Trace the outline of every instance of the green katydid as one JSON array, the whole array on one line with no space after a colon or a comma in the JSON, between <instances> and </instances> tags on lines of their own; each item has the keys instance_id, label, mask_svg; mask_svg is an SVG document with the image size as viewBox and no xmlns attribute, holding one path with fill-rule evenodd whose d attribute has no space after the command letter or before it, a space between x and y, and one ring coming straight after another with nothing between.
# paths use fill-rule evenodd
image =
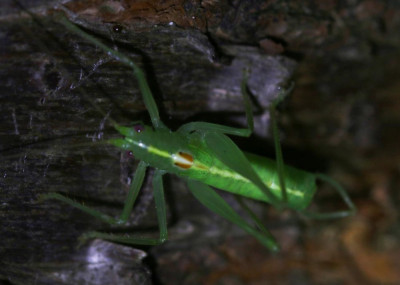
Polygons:
<instances>
[{"instance_id":1,"label":"green katydid","mask_svg":"<svg viewBox=\"0 0 400 285\"><path fill-rule=\"evenodd\" d=\"M298 211L307 216L315 218L334 218L348 216L355 213L356 209L348 195L340 185L325 175L311 173L284 165L281 152L275 115L275 108L287 92L281 92L270 108L272 125L277 161L241 151L227 135L250 136L253 130L253 117L250 101L246 91L247 73L245 73L241 86L247 120L247 127L242 129L204 122L192 122L184 125L174 132L168 129L161 121L157 107L143 72L135 63L123 54L112 49L63 18L61 22L70 30L99 47L113 57L131 67L136 78L153 126L138 123L133 127L124 127L111 120L115 128L123 137L106 141L122 150L131 151L140 162L138 166L120 217L116 219L79 203L58 193L41 194L41 199L56 199L67 203L93 216L111 224L123 224L127 221L142 185L147 167L155 168L153 183L155 203L160 232L159 239L150 238L114 235L98 232L91 232L84 234L83 239L100 238L128 244L157 245L167 240L166 210L162 177L165 173L172 173L186 179L190 190L197 199L208 208L240 227L253 236L270 250L278 250L279 246L273 237L253 213L249 213L256 225L252 226L229 206L210 186L242 196L269 203L278 208L286 207ZM305 210L310 204L316 189L316 179L330 183L340 194L349 209L331 213L310 213ZM102 111L93 103L97 110Z\"/></svg>"}]
</instances>

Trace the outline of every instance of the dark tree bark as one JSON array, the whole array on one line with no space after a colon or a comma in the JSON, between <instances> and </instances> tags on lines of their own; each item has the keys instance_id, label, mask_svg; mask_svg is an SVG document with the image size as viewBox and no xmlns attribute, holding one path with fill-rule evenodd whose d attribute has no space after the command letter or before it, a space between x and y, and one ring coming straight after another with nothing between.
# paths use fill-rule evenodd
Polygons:
<instances>
[{"instance_id":1,"label":"dark tree bark","mask_svg":"<svg viewBox=\"0 0 400 285\"><path fill-rule=\"evenodd\" d=\"M10 1L1 3L0 116L0 277L12 284L215 284L257 284L261 282L322 284L330 282L356 283L365 281L393 283L399 282L394 255L400 252L397 214L400 154L397 148L399 119L398 100L400 7L389 1L235 1L68 1ZM188 121L203 120L237 126L245 124L240 87L243 68L250 68L249 89L252 93L256 116L255 136L248 140L237 140L244 149L263 155L273 155L272 143L268 143L268 104L293 79L296 84L293 94L286 99L281 110L280 122L285 161L306 170L325 172L341 182L356 200L360 210L355 218L305 226L295 216L270 210L264 204L249 202L272 229L283 248L280 256L273 255L239 230L205 210L189 195L183 182L173 176L166 182L170 241L162 246L138 249L97 240L79 246L79 235L90 230L99 230L158 235L151 186L146 183L127 227L110 227L70 206L54 201L37 201L41 193L60 192L114 216L120 213L135 163L117 149L98 142L118 135L106 118L111 118L124 126L138 120L149 120L132 71L86 40L78 37L59 23L60 14L98 38L127 55L143 68L166 124L173 129ZM340 199L322 186L320 191L327 194L316 197L315 208L332 210L342 207ZM378 254L372 244L380 241L384 244ZM227 199L236 207L235 201L226 194ZM104 113L97 111L92 102L99 106ZM373 265L362 263L370 259Z\"/></svg>"}]
</instances>

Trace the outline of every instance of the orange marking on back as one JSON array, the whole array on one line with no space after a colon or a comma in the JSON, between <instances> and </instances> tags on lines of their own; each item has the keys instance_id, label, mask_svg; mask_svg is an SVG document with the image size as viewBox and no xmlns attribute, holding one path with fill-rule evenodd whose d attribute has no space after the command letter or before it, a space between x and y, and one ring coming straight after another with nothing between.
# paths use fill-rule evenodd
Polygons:
<instances>
[{"instance_id":1,"label":"orange marking on back","mask_svg":"<svg viewBox=\"0 0 400 285\"><path fill-rule=\"evenodd\" d=\"M178 152L178 153L173 155L172 157L174 161L174 165L184 169L188 169L192 167L193 163L193 159L194 160L192 155L184 152Z\"/></svg>"}]
</instances>

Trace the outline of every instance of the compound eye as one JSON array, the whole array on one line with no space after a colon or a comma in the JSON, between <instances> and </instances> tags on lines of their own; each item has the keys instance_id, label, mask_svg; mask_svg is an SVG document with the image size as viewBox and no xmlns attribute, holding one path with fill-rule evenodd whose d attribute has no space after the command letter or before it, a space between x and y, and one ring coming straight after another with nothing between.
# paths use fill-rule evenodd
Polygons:
<instances>
[{"instance_id":1,"label":"compound eye","mask_svg":"<svg viewBox=\"0 0 400 285\"><path fill-rule=\"evenodd\" d=\"M133 127L134 129L137 133L141 133L144 129L144 126L140 124L139 124L137 125L136 125Z\"/></svg>"}]
</instances>

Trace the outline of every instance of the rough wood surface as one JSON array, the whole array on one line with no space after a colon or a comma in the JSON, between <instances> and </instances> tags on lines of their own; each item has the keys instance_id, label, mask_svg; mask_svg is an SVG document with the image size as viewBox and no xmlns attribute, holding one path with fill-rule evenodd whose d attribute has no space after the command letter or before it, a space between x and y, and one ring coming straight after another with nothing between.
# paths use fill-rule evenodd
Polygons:
<instances>
[{"instance_id":1,"label":"rough wood surface","mask_svg":"<svg viewBox=\"0 0 400 285\"><path fill-rule=\"evenodd\" d=\"M396 270L400 248L398 241L398 195L400 154L397 146L399 121L398 100L400 8L390 1L310 1L138 1L10 1L0 3L0 278L9 284L260 284L267 280L280 284L322 284L332 282L358 284L366 282L396 284L400 279ZM77 248L79 235L88 230L100 230L158 234L150 185L146 185L127 229L111 228L71 207L54 201L37 202L38 194L53 191L64 193L113 215L120 212L135 163L115 149L98 143L105 138L117 135L104 116L95 110L89 101L94 101L117 122L127 125L138 119L148 120L135 79L129 69L83 39L77 37L58 23L57 16L60 12L90 33L129 56L144 69L165 121L172 129L190 120L204 120L240 126L244 121L239 84L245 67L252 68L249 87L257 104L256 135L251 141L238 141L247 150L262 154L273 153L267 146L268 115L264 112L279 87L294 79L297 87L286 101L281 117L285 159L293 165L312 171L324 171L342 182L357 201L360 211L356 218L306 226L293 215L271 211L263 204L252 205L265 219L283 246L282 254L274 257L237 229L204 210L189 194L184 183L172 177L167 181L170 234L170 242L160 247L137 249L96 240ZM314 204L333 209L342 205L329 191ZM225 196L234 206L235 200Z\"/></svg>"}]
</instances>

